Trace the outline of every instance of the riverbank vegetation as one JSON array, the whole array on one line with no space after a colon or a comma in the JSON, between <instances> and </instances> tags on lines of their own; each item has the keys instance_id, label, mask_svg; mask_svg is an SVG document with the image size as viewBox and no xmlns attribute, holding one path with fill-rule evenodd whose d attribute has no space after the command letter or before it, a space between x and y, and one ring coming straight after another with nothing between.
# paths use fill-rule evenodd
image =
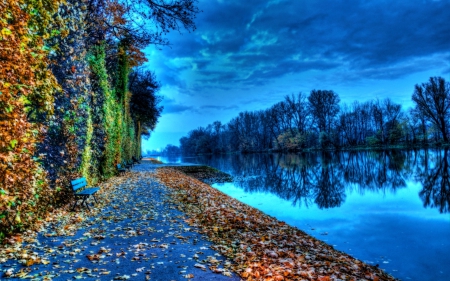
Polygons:
<instances>
[{"instance_id":1,"label":"riverbank vegetation","mask_svg":"<svg viewBox=\"0 0 450 281\"><path fill-rule=\"evenodd\" d=\"M450 93L450 84L440 77L431 77L428 82L416 85L413 92L412 99L415 107L407 110L402 109L402 105L388 98L383 100L374 100L363 102L356 101L351 104L340 104L340 99L337 93L327 90L312 90L309 95L302 93L295 95L286 96L284 100L265 110L242 112L225 125L218 121L206 126L193 130L186 136L180 139L180 149L183 154L207 154L235 152L286 151L356 149L368 149L392 147L416 147L448 145L449 137Z\"/></svg>"},{"instance_id":2,"label":"riverbank vegetation","mask_svg":"<svg viewBox=\"0 0 450 281\"><path fill-rule=\"evenodd\" d=\"M182 29L195 30L194 19L198 11L195 0L169 1L155 1L65 0L5 0L0 2L0 200L0 240L4 235L31 227L42 221L48 211L67 202L72 199L69 181L83 175L91 185L116 174L116 164L133 156L138 158L141 152L140 139L154 129L161 112L160 99L156 94L160 86L153 73L140 68L146 60L141 50L150 44L167 45L168 41L163 35L170 31Z\"/></svg>"}]
</instances>

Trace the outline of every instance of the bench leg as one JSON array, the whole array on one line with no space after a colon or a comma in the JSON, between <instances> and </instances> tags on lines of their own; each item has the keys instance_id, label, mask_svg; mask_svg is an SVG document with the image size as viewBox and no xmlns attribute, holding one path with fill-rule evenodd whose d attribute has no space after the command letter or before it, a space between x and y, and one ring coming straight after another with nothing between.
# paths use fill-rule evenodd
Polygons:
<instances>
[{"instance_id":1,"label":"bench leg","mask_svg":"<svg viewBox=\"0 0 450 281\"><path fill-rule=\"evenodd\" d=\"M78 205L78 201L81 200L82 200L80 206L83 206L83 204L86 206L89 211L91 211L88 203L87 200L89 196L89 195L85 196L81 196L84 198L80 199L82 198L75 197L75 202L71 210L72 211L74 211L77 205ZM96 198L94 194L91 195L93 196L96 203L98 204L98 200L97 202Z\"/></svg>"},{"instance_id":2,"label":"bench leg","mask_svg":"<svg viewBox=\"0 0 450 281\"><path fill-rule=\"evenodd\" d=\"M75 202L71 210L71 211L75 211L76 205L77 207L78 200L75 196Z\"/></svg>"},{"instance_id":3,"label":"bench leg","mask_svg":"<svg viewBox=\"0 0 450 281\"><path fill-rule=\"evenodd\" d=\"M81 205L82 206L84 202L85 205L88 209L90 211L89 205L87 204L86 199L89 197L87 196L83 196L83 199Z\"/></svg>"}]
</instances>

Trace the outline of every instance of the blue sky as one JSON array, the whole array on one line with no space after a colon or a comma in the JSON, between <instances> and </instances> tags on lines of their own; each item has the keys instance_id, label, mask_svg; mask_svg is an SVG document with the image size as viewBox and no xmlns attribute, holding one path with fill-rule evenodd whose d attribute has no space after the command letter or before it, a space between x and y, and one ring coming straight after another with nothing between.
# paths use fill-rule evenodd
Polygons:
<instances>
[{"instance_id":1,"label":"blue sky","mask_svg":"<svg viewBox=\"0 0 450 281\"><path fill-rule=\"evenodd\" d=\"M148 141L143 142L143 150L161 148L169 144L179 145L179 139L191 130L218 120L225 124L240 112L264 109L283 99L287 95L303 92L307 94L313 89L332 90L338 94L342 103L389 97L406 108L412 106L411 97L415 84L426 82L430 76L441 76L450 81L450 1L416 0L401 1L367 0L294 0L289 1L231 0L200 0L198 5L203 12L199 14L196 21L197 29L192 32L173 32L167 35L172 46L159 48L151 46L145 50L148 59L147 68L154 71L162 86L159 94L163 96L164 111L155 130Z\"/></svg>"}]
</instances>

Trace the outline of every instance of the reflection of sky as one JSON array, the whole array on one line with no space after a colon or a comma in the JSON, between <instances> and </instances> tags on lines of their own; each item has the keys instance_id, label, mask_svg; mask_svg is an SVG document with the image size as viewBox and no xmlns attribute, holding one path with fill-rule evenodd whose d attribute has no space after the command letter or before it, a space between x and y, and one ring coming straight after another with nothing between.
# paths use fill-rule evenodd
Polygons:
<instances>
[{"instance_id":1,"label":"reflection of sky","mask_svg":"<svg viewBox=\"0 0 450 281\"><path fill-rule=\"evenodd\" d=\"M306 206L303 202L295 206L289 201L281 199L274 194L258 193L247 193L230 183L220 184L215 184L214 187L235 198L266 213L290 224L332 245L336 248L372 264L377 264L395 276L404 280L446 280L450 274L450 257L448 253L450 249L450 214L440 214L437 209L424 208L421 200L418 195L422 185L407 181L407 188L400 189L393 192L380 192L366 191L362 194L355 190L347 190L345 202L338 208L326 209L320 209L313 203Z\"/></svg>"}]
</instances>

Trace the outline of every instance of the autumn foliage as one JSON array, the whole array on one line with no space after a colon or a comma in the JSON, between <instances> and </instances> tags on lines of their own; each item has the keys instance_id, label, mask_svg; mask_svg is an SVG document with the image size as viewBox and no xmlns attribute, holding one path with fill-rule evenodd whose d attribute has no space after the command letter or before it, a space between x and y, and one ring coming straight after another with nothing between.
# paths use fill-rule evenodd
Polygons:
<instances>
[{"instance_id":1,"label":"autumn foliage","mask_svg":"<svg viewBox=\"0 0 450 281\"><path fill-rule=\"evenodd\" d=\"M51 206L52 191L48 188L45 171L40 167L39 158L35 155L36 145L40 140L45 129L40 123L31 122L34 115L46 113L51 113L53 109L52 95L58 88L55 78L48 67L47 51L43 39L51 37L44 27L53 24L52 15L59 5L59 1L42 1L7 0L0 2L0 9L2 16L0 23L0 58L1 64L0 73L0 234L33 225Z\"/></svg>"},{"instance_id":2,"label":"autumn foliage","mask_svg":"<svg viewBox=\"0 0 450 281\"><path fill-rule=\"evenodd\" d=\"M214 244L215 249L237 263L233 265L233 270L246 280L320 280L324 281L335 280L396 280L380 269L366 264L344 253L337 251L330 246L310 236L305 233L232 198L213 188L172 168L159 168L156 174L157 178L164 184L174 190L173 196L179 207L191 217L186 221L191 225L200 227Z\"/></svg>"},{"instance_id":3,"label":"autumn foliage","mask_svg":"<svg viewBox=\"0 0 450 281\"><path fill-rule=\"evenodd\" d=\"M156 106L160 99L153 97L154 103L140 102L138 91L130 92L129 75L133 69L147 61L141 50L149 44L168 44L159 30L166 32L178 28L177 22L181 22L184 28L191 29L195 27L193 19L198 11L192 0L152 2L104 0L0 0L0 242L4 236L36 225L53 208L67 205L72 199L70 180L84 175L91 185L117 174L116 164L140 155L140 134L153 130L162 108ZM134 104L144 104L139 108L146 112L153 112L148 123L137 119L136 109L129 104L134 93ZM131 21L136 5L147 8L141 9L139 25ZM143 33L142 25L155 24L155 28ZM174 4L177 8L177 14L169 13ZM155 95L157 88L147 94Z\"/></svg>"}]
</instances>

